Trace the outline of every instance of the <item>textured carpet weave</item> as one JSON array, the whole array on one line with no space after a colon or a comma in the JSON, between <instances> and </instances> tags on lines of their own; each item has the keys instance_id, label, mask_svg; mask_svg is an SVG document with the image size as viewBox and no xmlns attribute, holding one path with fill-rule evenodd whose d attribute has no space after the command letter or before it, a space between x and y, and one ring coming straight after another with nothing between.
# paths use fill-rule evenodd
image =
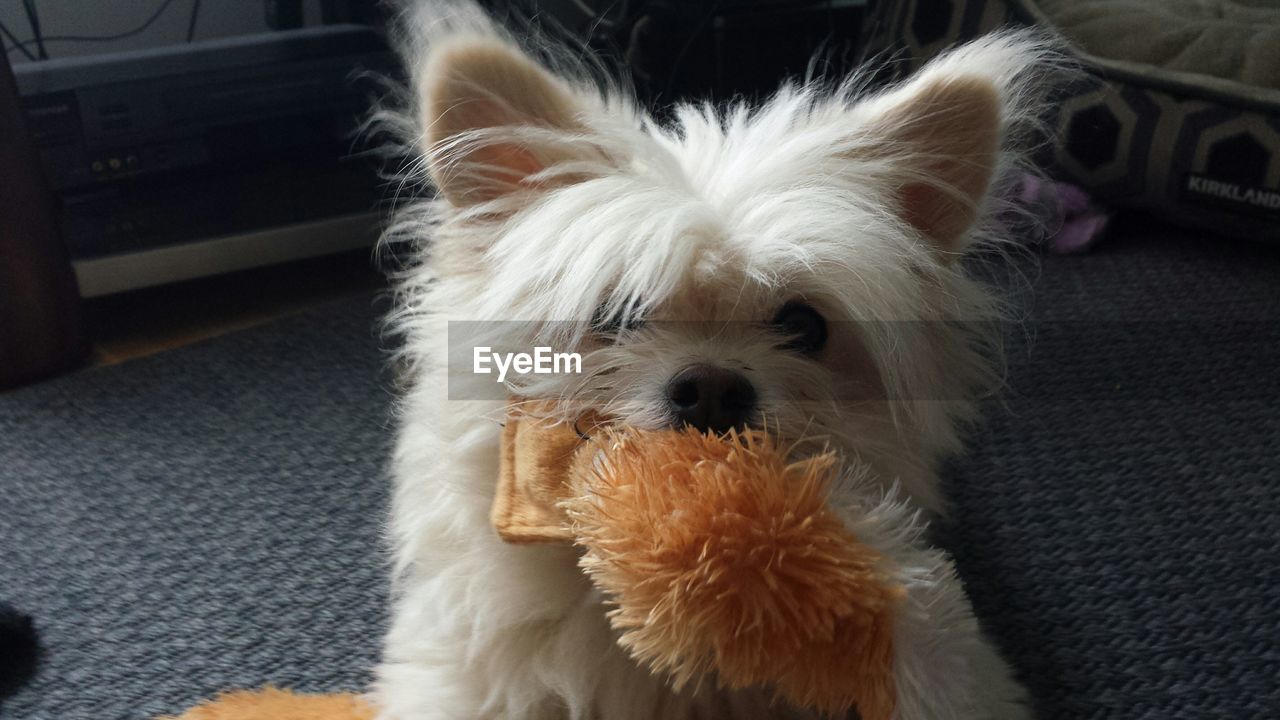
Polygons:
<instances>
[{"instance_id":1,"label":"textured carpet weave","mask_svg":"<svg viewBox=\"0 0 1280 720\"><path fill-rule=\"evenodd\" d=\"M1280 253L1138 227L1139 219L1117 227L1115 237L1092 256L1047 258L1029 277L1028 321L1010 330L1009 392L974 441L974 452L947 473L956 512L939 537L954 550L977 609L1030 688L1041 717L1150 719L1273 718L1280 703ZM140 718L177 712L221 690L272 683L305 691L357 690L367 683L385 621L386 560L380 538L386 503L390 392L368 297L122 366L86 371L0 397L0 596L36 617L47 647L39 678L5 705L5 719Z\"/></svg>"},{"instance_id":2,"label":"textured carpet weave","mask_svg":"<svg viewBox=\"0 0 1280 720\"><path fill-rule=\"evenodd\" d=\"M381 526L386 512L390 396L374 332L374 312L368 297L219 339L118 366L89 370L0 397L0 595L35 617L47 650L36 681L7 702L0 716L24 720L141 719L181 711L223 690L272 684L313 692L361 689L367 683L385 621L386 575Z\"/></svg>"}]
</instances>

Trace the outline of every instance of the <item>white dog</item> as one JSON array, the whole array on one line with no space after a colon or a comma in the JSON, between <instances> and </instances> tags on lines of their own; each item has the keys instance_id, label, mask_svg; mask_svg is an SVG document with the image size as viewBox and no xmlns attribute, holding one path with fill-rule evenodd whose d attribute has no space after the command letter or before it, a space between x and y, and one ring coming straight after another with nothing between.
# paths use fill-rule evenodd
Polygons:
<instances>
[{"instance_id":1,"label":"white dog","mask_svg":"<svg viewBox=\"0 0 1280 720\"><path fill-rule=\"evenodd\" d=\"M601 597L578 568L578 551L565 545L504 545L490 524L504 403L448 375L447 321L526 321L531 344L555 325L554 341L585 356L585 374L529 378L507 385L516 396L556 399L566 420L589 408L632 425L652 428L686 423L713 430L764 423L788 438L818 437L872 469L872 481L907 508L898 517L944 512L935 470L942 458L958 451L978 395L998 383L988 342L1001 308L987 287L967 275L959 258L970 248L999 243L1000 188L1017 163L1019 139L1034 123L1036 90L1047 66L1044 44L1026 35L1003 33L954 50L897 87L861 94L859 84L787 86L759 107L677 106L671 124L658 124L581 59L503 30L470 5L434 2L405 13L402 31L411 73L412 111L394 115L438 196L403 211L390 236L414 241L418 262L404 274L394 326L404 333L409 382L394 463L395 597L376 694L383 720L659 720L810 717L772 701L767 691L727 691L708 683L678 692L618 648ZM1028 712L1005 664L979 633L957 583L951 611L921 621L953 624L962 642L920 648L915 669L899 667L900 718L1023 718Z\"/></svg>"}]
</instances>

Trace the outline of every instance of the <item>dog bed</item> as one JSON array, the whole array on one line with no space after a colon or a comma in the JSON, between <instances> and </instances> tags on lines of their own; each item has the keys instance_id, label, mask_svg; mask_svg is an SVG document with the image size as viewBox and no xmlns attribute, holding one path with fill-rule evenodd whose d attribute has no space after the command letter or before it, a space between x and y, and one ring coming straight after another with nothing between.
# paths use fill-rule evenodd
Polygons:
<instances>
[{"instance_id":1,"label":"dog bed","mask_svg":"<svg viewBox=\"0 0 1280 720\"><path fill-rule=\"evenodd\" d=\"M1084 187L1105 203L1149 209L1168 219L1244 238L1280 241L1280 7L1270 0L902 0L882 4L871 24L870 50L903 57L900 72L908 72L951 45L1008 25L1037 25L1051 28L1065 37L1070 51L1088 69L1087 78L1063 91L1047 120L1059 139L1044 159L1058 177Z\"/></svg>"}]
</instances>

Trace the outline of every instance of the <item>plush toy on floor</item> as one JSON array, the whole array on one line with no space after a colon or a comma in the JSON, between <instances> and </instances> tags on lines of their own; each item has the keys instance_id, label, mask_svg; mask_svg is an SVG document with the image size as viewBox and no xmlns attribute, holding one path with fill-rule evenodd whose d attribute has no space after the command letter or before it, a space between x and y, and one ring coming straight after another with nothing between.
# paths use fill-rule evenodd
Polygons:
<instances>
[{"instance_id":1,"label":"plush toy on floor","mask_svg":"<svg viewBox=\"0 0 1280 720\"><path fill-rule=\"evenodd\" d=\"M858 464L817 447L797 453L759 430L716 436L694 430L638 431L601 426L553 424L527 416L508 418L499 490L492 514L496 532L516 543L574 542L583 548L580 566L609 599L609 618L621 645L631 656L679 688L710 682L731 688L768 687L786 706L811 709L833 718L855 708L863 720L890 720L897 717L955 717L945 685L979 638L946 557L922 544L913 514L866 482ZM191 711L181 720L363 720L374 715L370 706L352 695L304 696L271 691L233 694ZM860 500L837 507L827 501L834 482L866 492L841 493Z\"/></svg>"},{"instance_id":2,"label":"plush toy on floor","mask_svg":"<svg viewBox=\"0 0 1280 720\"><path fill-rule=\"evenodd\" d=\"M357 695L350 693L339 693L319 695L302 694L274 688L265 688L261 690L229 692L196 707L179 716L158 720L373 720L376 714L371 705Z\"/></svg>"},{"instance_id":3,"label":"plush toy on floor","mask_svg":"<svg viewBox=\"0 0 1280 720\"><path fill-rule=\"evenodd\" d=\"M202 703L179 716L163 717L156 720L374 720L374 708L354 693L304 694L273 688L265 688L260 691L242 691L225 693L208 702Z\"/></svg>"}]
</instances>

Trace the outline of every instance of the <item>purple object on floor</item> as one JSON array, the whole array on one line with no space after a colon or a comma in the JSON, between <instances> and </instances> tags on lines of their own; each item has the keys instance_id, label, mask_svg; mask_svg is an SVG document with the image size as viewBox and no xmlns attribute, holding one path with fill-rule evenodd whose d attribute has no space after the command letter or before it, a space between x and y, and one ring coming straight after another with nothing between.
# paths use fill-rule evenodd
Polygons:
<instances>
[{"instance_id":1,"label":"purple object on floor","mask_svg":"<svg viewBox=\"0 0 1280 720\"><path fill-rule=\"evenodd\" d=\"M1088 194L1080 188L1070 184L1047 180L1028 174L1023 177L1017 198L1022 204L1035 208L1041 219L1049 230L1046 236L1047 245L1052 252L1066 254L1082 252L1093 246L1103 235L1109 223L1110 213L1104 209L1093 204Z\"/></svg>"}]
</instances>

